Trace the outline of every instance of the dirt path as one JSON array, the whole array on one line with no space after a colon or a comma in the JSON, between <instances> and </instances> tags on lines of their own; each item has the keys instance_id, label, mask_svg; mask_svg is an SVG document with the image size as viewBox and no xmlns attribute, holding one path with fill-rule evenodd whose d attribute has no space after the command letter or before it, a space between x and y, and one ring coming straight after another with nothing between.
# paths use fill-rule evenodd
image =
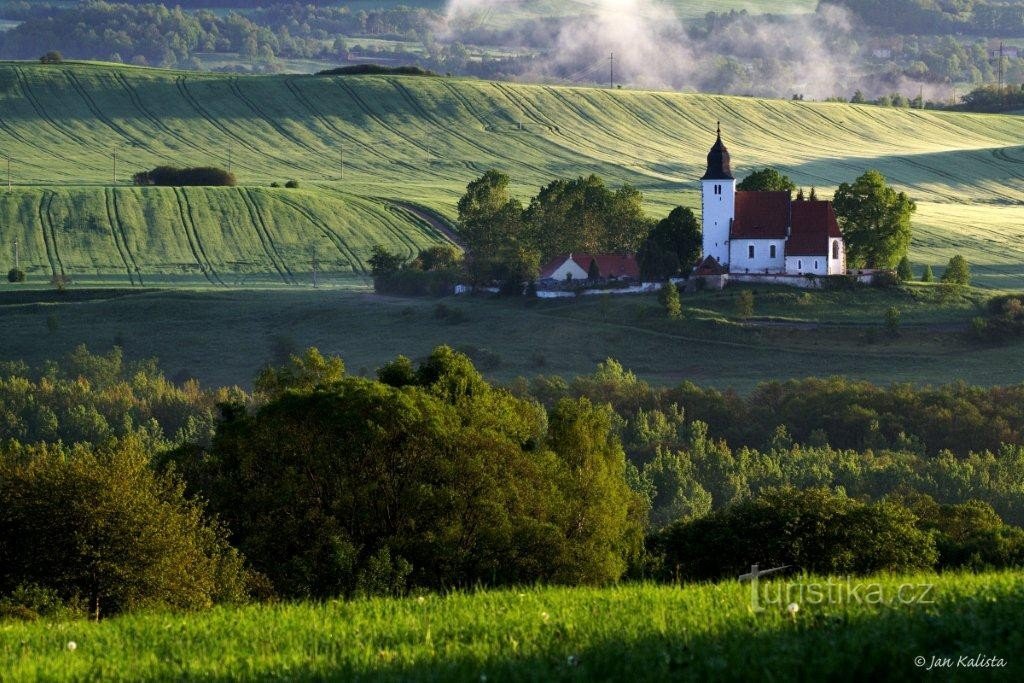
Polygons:
<instances>
[{"instance_id":1,"label":"dirt path","mask_svg":"<svg viewBox=\"0 0 1024 683\"><path fill-rule=\"evenodd\" d=\"M427 210L422 207L412 204L388 199L387 202L412 214L424 221L441 233L450 241L461 248L466 248L459 235L455 232L447 221L434 212Z\"/></svg>"}]
</instances>

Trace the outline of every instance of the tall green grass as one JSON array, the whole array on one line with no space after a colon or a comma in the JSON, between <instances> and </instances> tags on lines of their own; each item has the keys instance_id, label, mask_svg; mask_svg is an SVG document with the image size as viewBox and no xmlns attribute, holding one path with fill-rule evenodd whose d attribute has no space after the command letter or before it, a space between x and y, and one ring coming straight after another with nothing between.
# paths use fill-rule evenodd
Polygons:
<instances>
[{"instance_id":1,"label":"tall green grass","mask_svg":"<svg viewBox=\"0 0 1024 683\"><path fill-rule=\"evenodd\" d=\"M636 585L602 589L533 588L413 598L221 608L194 614L142 613L99 622L0 623L0 667L6 680L175 680L200 678L226 680L536 680L905 680L926 675L914 658L992 656L1005 660L1005 667L974 670L960 666L929 672L940 680L1018 680L1024 669L1024 576L1007 573L896 576L857 580L833 579L835 604L815 604L808 593L787 595L775 585L761 586L761 595L783 600L759 612L751 609L750 586L733 581L683 587ZM794 616L785 607L794 599L801 606ZM901 593L914 602L904 605L897 596ZM848 590L861 584L856 598Z\"/></svg>"}]
</instances>

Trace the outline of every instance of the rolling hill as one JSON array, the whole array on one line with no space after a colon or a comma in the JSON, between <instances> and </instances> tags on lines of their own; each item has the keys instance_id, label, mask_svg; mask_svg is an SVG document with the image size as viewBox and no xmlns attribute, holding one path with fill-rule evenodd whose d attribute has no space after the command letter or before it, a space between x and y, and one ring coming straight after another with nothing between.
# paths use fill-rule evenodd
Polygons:
<instances>
[{"instance_id":1,"label":"rolling hill","mask_svg":"<svg viewBox=\"0 0 1024 683\"><path fill-rule=\"evenodd\" d=\"M368 249L379 243L408 252L443 239L434 216L453 218L455 201L469 181L491 167L509 172L524 199L554 177L595 172L616 183L629 182L644 190L651 214L662 214L678 203L697 207L697 182L715 122L720 119L739 174L768 164L781 168L801 184L827 191L875 167L919 201L912 260L941 266L953 253L965 253L983 286L1024 288L1024 118L892 109L876 107L703 95L507 84L460 79L402 77L238 76L153 70L101 64L0 63L0 155L11 155L13 189L0 195L0 239L6 256L17 239L22 263L34 281L62 272L81 281L153 284L186 282L210 285L290 283L307 278L313 259L339 283L363 285ZM238 188L133 188L128 180L133 172L161 164L231 166L241 182ZM301 182L298 191L268 187L290 178Z\"/></svg>"}]
</instances>

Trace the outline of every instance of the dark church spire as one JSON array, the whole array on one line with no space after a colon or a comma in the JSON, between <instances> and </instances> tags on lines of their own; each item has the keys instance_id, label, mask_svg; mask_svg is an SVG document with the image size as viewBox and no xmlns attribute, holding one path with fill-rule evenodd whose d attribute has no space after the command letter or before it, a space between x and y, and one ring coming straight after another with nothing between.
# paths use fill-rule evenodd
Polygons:
<instances>
[{"instance_id":1,"label":"dark church spire","mask_svg":"<svg viewBox=\"0 0 1024 683\"><path fill-rule=\"evenodd\" d=\"M730 180L734 179L731 170L731 164L730 155L721 138L721 125L718 121L716 144L711 149L707 158L707 171L701 180Z\"/></svg>"}]
</instances>

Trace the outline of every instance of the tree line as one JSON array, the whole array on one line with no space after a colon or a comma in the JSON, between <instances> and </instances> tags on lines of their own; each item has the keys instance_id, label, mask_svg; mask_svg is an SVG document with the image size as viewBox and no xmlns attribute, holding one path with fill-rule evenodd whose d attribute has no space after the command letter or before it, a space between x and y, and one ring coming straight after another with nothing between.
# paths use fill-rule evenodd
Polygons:
<instances>
[{"instance_id":1,"label":"tree line","mask_svg":"<svg viewBox=\"0 0 1024 683\"><path fill-rule=\"evenodd\" d=\"M151 364L126 364L118 352L98 357L80 348L63 363L34 368L4 364L0 415L16 414L0 444L0 617L33 618L41 614L103 615L152 606L191 608L256 599L349 597L528 583L593 584L644 577L669 581L722 578L754 562L793 564L806 571L844 572L1020 566L1024 560L1024 450L1021 446L1020 389L878 387L836 379L764 385L747 398L684 386L654 390L612 361L570 382L547 376L501 388L486 381L466 356L441 346L417 363L403 356L381 367L373 379L349 375L342 361L310 350L260 372L252 393L169 383ZM79 413L92 414L96 429L81 431ZM993 435L1005 443L987 451Z\"/></svg>"}]
</instances>

